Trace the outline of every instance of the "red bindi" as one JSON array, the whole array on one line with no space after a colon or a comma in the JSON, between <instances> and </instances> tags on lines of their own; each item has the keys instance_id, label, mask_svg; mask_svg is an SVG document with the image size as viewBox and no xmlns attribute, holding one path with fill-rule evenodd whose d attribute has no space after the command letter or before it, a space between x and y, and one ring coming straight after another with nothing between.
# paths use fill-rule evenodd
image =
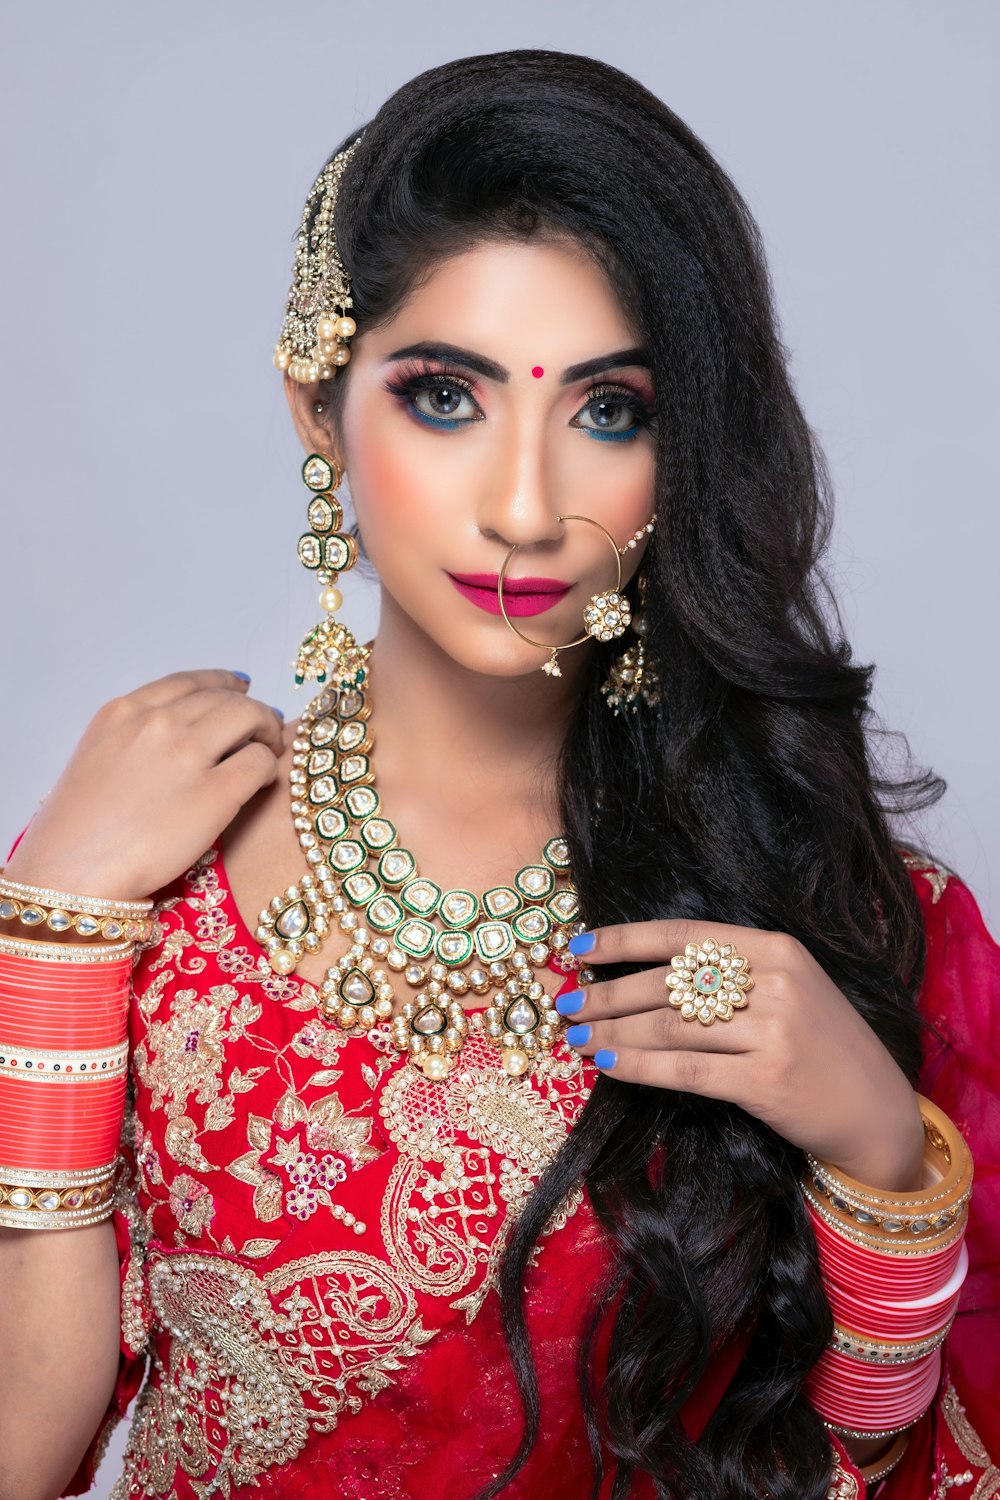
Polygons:
<instances>
[{"instance_id":1,"label":"red bindi","mask_svg":"<svg viewBox=\"0 0 1000 1500\"><path fill-rule=\"evenodd\" d=\"M537 365L533 367L531 372L534 378L538 378L542 377L544 373L543 367Z\"/></svg>"}]
</instances>

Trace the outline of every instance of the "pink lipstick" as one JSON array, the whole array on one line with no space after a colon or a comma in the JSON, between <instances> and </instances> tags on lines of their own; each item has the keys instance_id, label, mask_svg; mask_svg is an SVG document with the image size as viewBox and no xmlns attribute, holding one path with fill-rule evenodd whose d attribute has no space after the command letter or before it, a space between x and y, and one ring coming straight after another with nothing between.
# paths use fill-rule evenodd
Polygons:
<instances>
[{"instance_id":1,"label":"pink lipstick","mask_svg":"<svg viewBox=\"0 0 1000 1500\"><path fill-rule=\"evenodd\" d=\"M562 580L538 577L516 578L506 577L504 583L504 605L510 617L521 617L541 614L552 608L563 598L573 585ZM460 594L486 612L499 616L501 612L497 589L499 574L466 574L458 575L447 573L448 577Z\"/></svg>"}]
</instances>

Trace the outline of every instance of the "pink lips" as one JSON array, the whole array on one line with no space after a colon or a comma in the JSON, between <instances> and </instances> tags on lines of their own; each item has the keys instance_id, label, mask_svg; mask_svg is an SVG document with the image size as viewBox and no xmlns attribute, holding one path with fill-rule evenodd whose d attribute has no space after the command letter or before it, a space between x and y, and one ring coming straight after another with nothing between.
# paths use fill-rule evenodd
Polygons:
<instances>
[{"instance_id":1,"label":"pink lips","mask_svg":"<svg viewBox=\"0 0 1000 1500\"><path fill-rule=\"evenodd\" d=\"M510 617L538 615L554 607L566 594L573 585L560 580L540 577L508 578L504 581L504 605ZM447 573L449 578L460 594L486 612L501 615L497 589L499 574L478 574L458 575Z\"/></svg>"}]
</instances>

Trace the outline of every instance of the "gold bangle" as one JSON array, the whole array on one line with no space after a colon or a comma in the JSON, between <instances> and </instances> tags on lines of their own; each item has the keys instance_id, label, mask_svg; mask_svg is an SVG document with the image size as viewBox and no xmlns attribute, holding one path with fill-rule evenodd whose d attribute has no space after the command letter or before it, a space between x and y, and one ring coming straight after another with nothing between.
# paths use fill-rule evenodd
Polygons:
<instances>
[{"instance_id":1,"label":"gold bangle","mask_svg":"<svg viewBox=\"0 0 1000 1500\"><path fill-rule=\"evenodd\" d=\"M821 1206L810 1194L810 1200L830 1223L830 1213L850 1219L853 1233L867 1237L867 1242L882 1243L881 1236L903 1238L919 1237L923 1242L951 1234L967 1204L972 1191L973 1163L964 1138L944 1113L930 1101L917 1094L925 1133L925 1161L941 1178L929 1188L903 1193L890 1193L868 1187L806 1152L814 1191L827 1201Z\"/></svg>"},{"instance_id":2,"label":"gold bangle","mask_svg":"<svg viewBox=\"0 0 1000 1500\"><path fill-rule=\"evenodd\" d=\"M96 947L91 945L64 944L53 941L32 941L0 934L0 953L42 961L58 963L110 963L134 956L135 944L130 941Z\"/></svg>"},{"instance_id":3,"label":"gold bangle","mask_svg":"<svg viewBox=\"0 0 1000 1500\"><path fill-rule=\"evenodd\" d=\"M155 903L152 898L130 900L71 894L52 889L19 882L6 876L4 867L0 867L0 894L8 894L28 898L36 898L44 903L70 907L77 911L89 911L96 915L135 916L148 913Z\"/></svg>"},{"instance_id":4,"label":"gold bangle","mask_svg":"<svg viewBox=\"0 0 1000 1500\"><path fill-rule=\"evenodd\" d=\"M73 933L85 939L103 939L110 942L122 940L145 942L151 933L152 922L143 915L152 909L152 900L140 902L114 902L60 892L5 879L0 870L0 919L15 921L32 930L46 929L58 933Z\"/></svg>"},{"instance_id":5,"label":"gold bangle","mask_svg":"<svg viewBox=\"0 0 1000 1500\"><path fill-rule=\"evenodd\" d=\"M893 1207L901 1211L911 1208L916 1211L925 1206L953 1200L966 1190L972 1176L972 1159L963 1136L939 1107L923 1096L917 1095L925 1136L925 1160L936 1170L940 1170L938 1162L932 1159L934 1155L943 1158L946 1170L941 1171L941 1180L933 1185L933 1191L923 1188L910 1192L893 1193L873 1188L847 1175L831 1164L806 1153L811 1170L835 1185L846 1198L877 1206Z\"/></svg>"},{"instance_id":6,"label":"gold bangle","mask_svg":"<svg viewBox=\"0 0 1000 1500\"><path fill-rule=\"evenodd\" d=\"M881 1458L867 1465L857 1465L858 1471L867 1486L887 1476L898 1464L907 1450L912 1433L907 1429L898 1435L887 1453Z\"/></svg>"},{"instance_id":7,"label":"gold bangle","mask_svg":"<svg viewBox=\"0 0 1000 1500\"><path fill-rule=\"evenodd\" d=\"M802 1194L813 1206L820 1218L836 1233L854 1244L887 1256L930 1256L953 1245L966 1231L968 1198L949 1209L948 1213L932 1220L916 1221L916 1229L908 1234L906 1223L901 1229L887 1229L877 1221L860 1225L848 1209L841 1209L813 1193L814 1182L801 1182Z\"/></svg>"},{"instance_id":8,"label":"gold bangle","mask_svg":"<svg viewBox=\"0 0 1000 1500\"><path fill-rule=\"evenodd\" d=\"M874 1365L895 1366L914 1362L933 1352L943 1343L954 1321L954 1314L944 1328L931 1336L907 1343L895 1343L883 1341L859 1334L836 1323L829 1347L853 1359Z\"/></svg>"},{"instance_id":9,"label":"gold bangle","mask_svg":"<svg viewBox=\"0 0 1000 1500\"><path fill-rule=\"evenodd\" d=\"M0 1226L19 1229L62 1229L84 1227L106 1220L112 1214L118 1160L105 1166L79 1171L45 1172L0 1166Z\"/></svg>"}]
</instances>

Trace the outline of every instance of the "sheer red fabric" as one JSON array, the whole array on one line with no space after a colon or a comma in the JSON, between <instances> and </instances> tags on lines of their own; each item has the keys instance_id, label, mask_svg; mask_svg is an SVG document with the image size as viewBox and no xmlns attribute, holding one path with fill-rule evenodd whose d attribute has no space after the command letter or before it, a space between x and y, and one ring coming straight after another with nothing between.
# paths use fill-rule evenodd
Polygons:
<instances>
[{"instance_id":1,"label":"sheer red fabric","mask_svg":"<svg viewBox=\"0 0 1000 1500\"><path fill-rule=\"evenodd\" d=\"M400 1058L381 1029L350 1039L318 1018L310 985L273 975L233 902L217 845L157 898L157 927L134 965L131 1037L135 1099L125 1142L134 1180L114 1217L122 1266L121 1372L108 1415L66 1495L85 1493L111 1428L140 1392L117 1496L289 1497L293 1500L430 1500L442 1494L468 1496L503 1469L518 1445L523 1420L491 1279L505 1238L530 1189L581 1111L596 1075L592 1063L558 1042L548 1068L510 1080L487 1042L472 1037L448 1082L429 1084ZM1000 1453L998 1328L1000 1135L996 1074L1000 955L969 892L957 879L909 858L928 930L928 967L920 1004L930 1026L922 1090L940 1104L968 1137L978 1167L968 1239L973 1264L937 1401L914 1434L902 1464L876 1492L889 1500L1000 1496L1000 1473L985 1452ZM542 1431L528 1463L504 1494L526 1500L579 1500L591 1490L591 1461L577 1395L574 1357L588 1297L612 1270L611 1253L584 1191L565 1201L539 1242L526 1282L528 1323L539 1374ZM699 1434L743 1353L735 1346L721 1352L683 1415L686 1429ZM837 1444L839 1457L829 1495L844 1500L865 1494L859 1476ZM613 1466L606 1452L602 1499L610 1495ZM651 1500L652 1485L642 1479L632 1494Z\"/></svg>"}]
</instances>

